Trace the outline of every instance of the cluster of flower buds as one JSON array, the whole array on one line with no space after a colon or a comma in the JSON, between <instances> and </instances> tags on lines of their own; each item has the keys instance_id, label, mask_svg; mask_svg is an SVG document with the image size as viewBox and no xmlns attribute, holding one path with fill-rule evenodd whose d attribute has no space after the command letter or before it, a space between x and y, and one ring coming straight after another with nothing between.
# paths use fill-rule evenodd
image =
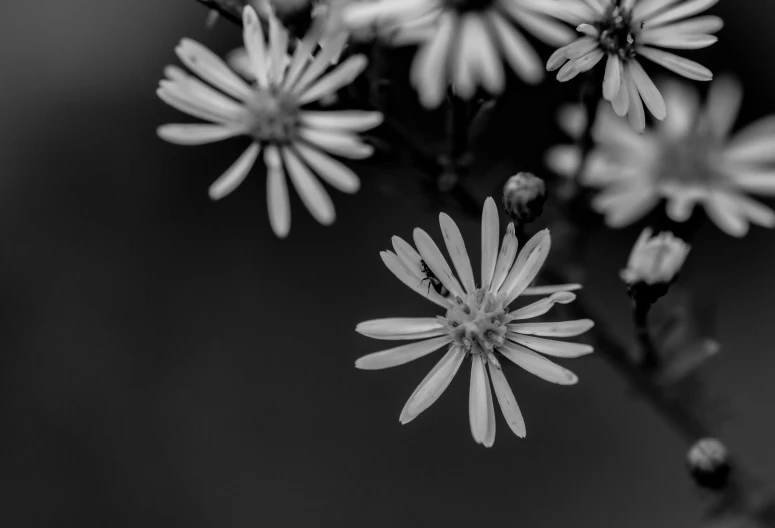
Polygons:
<instances>
[{"instance_id":1,"label":"cluster of flower buds","mask_svg":"<svg viewBox=\"0 0 775 528\"><path fill-rule=\"evenodd\" d=\"M651 228L646 228L641 234L631 252L626 269L622 270L621 277L628 286L628 293L636 303L652 304L666 294L671 284L680 270L690 250L690 246L682 240L668 232L664 232L652 237L652 232Z\"/></svg>"},{"instance_id":2,"label":"cluster of flower buds","mask_svg":"<svg viewBox=\"0 0 775 528\"><path fill-rule=\"evenodd\" d=\"M503 188L503 205L506 212L514 221L518 225L523 225L532 222L542 214L547 195L546 185L543 180L528 172L520 172L510 177Z\"/></svg>"},{"instance_id":3,"label":"cluster of flower buds","mask_svg":"<svg viewBox=\"0 0 775 528\"><path fill-rule=\"evenodd\" d=\"M727 484L731 470L728 451L722 442L714 438L704 438L697 441L690 449L687 455L687 459L691 476L699 486L709 489L718 490L723 489Z\"/></svg>"}]
</instances>

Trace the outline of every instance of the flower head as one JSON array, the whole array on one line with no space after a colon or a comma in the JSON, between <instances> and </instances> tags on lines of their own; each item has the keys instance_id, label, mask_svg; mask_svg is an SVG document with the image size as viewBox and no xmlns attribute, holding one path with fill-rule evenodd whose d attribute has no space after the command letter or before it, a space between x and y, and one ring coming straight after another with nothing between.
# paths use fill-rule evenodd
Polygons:
<instances>
[{"instance_id":1,"label":"flower head","mask_svg":"<svg viewBox=\"0 0 775 528\"><path fill-rule=\"evenodd\" d=\"M306 38L298 43L292 57L287 53L289 35L269 9L269 37L267 42L257 14L251 6L243 10L244 38L250 70L249 82L237 75L218 57L200 44L188 39L182 40L176 51L183 63L209 85L175 67L169 66L157 92L160 98L175 108L213 124L167 124L158 129L159 136L167 141L184 145L196 145L214 142L237 136L247 136L253 141L240 157L209 189L210 198L219 199L233 191L245 178L262 152L267 169L267 195L270 223L277 237L286 237L291 226L286 171L309 212L322 224L331 224L335 217L334 208L328 193L313 173L342 192L355 193L360 183L354 172L329 154L356 159L368 157L374 149L359 139L358 133L381 124L382 116L379 112L351 111L318 111L307 109L309 105L353 81L366 67L364 56L351 56L328 74L324 72L344 44L344 38L340 38L337 46L331 46L314 55L315 39Z\"/></svg>"},{"instance_id":2,"label":"flower head","mask_svg":"<svg viewBox=\"0 0 775 528\"><path fill-rule=\"evenodd\" d=\"M404 364L446 347L446 353L412 394L401 413L400 421L407 424L435 402L449 384L465 359L471 361L471 378L469 400L469 415L472 434L477 442L489 447L494 443L495 420L491 383L508 425L515 434L523 438L526 433L524 420L503 372L501 362L504 358L547 381L565 385L576 384L577 378L573 373L543 357L538 353L561 358L578 357L592 352L592 346L546 338L576 336L588 330L594 323L588 319L560 322L521 322L547 313L555 303L567 304L576 298L570 291L579 285L564 285L534 288L528 287L540 270L550 249L550 236L547 230L541 231L528 241L519 254L513 224L509 226L499 251L499 222L497 208L493 199L489 197L484 206L482 221L482 260L480 285L476 285L472 268L461 234L453 220L445 214L440 215L441 231L458 277L453 272L440 250L427 233L419 228L413 232L416 248L398 237L393 238L394 252L386 251L381 254L384 263L404 284L442 308L445 314L434 318L394 318L366 321L357 325L356 331L369 337L386 340L421 340L412 343L367 355L357 360L356 367L363 369L382 369ZM509 307L521 295L548 295L543 299L517 309ZM432 280L438 280L444 288L436 288Z\"/></svg>"},{"instance_id":3,"label":"flower head","mask_svg":"<svg viewBox=\"0 0 775 528\"><path fill-rule=\"evenodd\" d=\"M577 29L583 36L572 43L557 50L548 60L547 69L551 71L558 69L557 79L562 82L568 81L580 73L590 70L606 57L606 65L603 86L603 97L610 102L618 116L627 115L635 131L641 132L646 128L643 102L656 119L663 120L668 113L661 93L636 58L641 56L689 79L708 81L712 79L712 73L702 65L658 48L693 49L708 47L718 40L714 35L723 25L722 19L714 16L693 17L715 4L719 0L568 0L562 3L553 3L557 9L556 16L578 25Z\"/></svg>"},{"instance_id":4,"label":"flower head","mask_svg":"<svg viewBox=\"0 0 775 528\"><path fill-rule=\"evenodd\" d=\"M671 283L681 268L690 250L690 246L680 239L668 232L664 232L652 237L652 232L650 228L645 228L641 234L631 252L626 269L621 274L624 281L631 285L641 282L650 285Z\"/></svg>"},{"instance_id":5,"label":"flower head","mask_svg":"<svg viewBox=\"0 0 775 528\"><path fill-rule=\"evenodd\" d=\"M711 84L706 103L702 106L696 90L683 83L672 81L660 83L670 115L665 121L642 135L636 134L605 108L600 109L593 132L596 145L582 175L582 183L602 188L603 192L593 199L593 208L604 214L609 227L623 227L641 218L663 199L667 199L667 215L676 222L684 222L690 217L696 204L703 205L708 215L719 228L733 236L745 236L750 222L767 227L775 227L775 213L769 208L747 196L748 192L775 196L775 129L772 116L756 121L739 132L730 136L741 103L742 89L734 79L723 75ZM580 157L577 147L559 146L551 150L547 160L553 169L567 175L576 168ZM565 117L564 126L575 125L576 118ZM576 112L566 112L567 117Z\"/></svg>"},{"instance_id":6,"label":"flower head","mask_svg":"<svg viewBox=\"0 0 775 528\"><path fill-rule=\"evenodd\" d=\"M504 208L511 218L519 224L526 224L531 222L541 215L547 195L546 186L543 180L528 172L520 172L510 177L504 185L503 192L503 202Z\"/></svg>"},{"instance_id":7,"label":"flower head","mask_svg":"<svg viewBox=\"0 0 775 528\"><path fill-rule=\"evenodd\" d=\"M729 452L724 444L716 438L703 438L694 443L687 455L687 460L690 472L696 483L703 487L716 490L724 488L728 482L731 471Z\"/></svg>"},{"instance_id":8,"label":"flower head","mask_svg":"<svg viewBox=\"0 0 775 528\"><path fill-rule=\"evenodd\" d=\"M443 100L450 82L458 96L471 98L479 85L494 94L501 93L505 84L504 72L501 62L501 55L513 70L526 82L536 83L544 78L540 59L529 43L512 22L516 22L540 39L550 44L559 46L571 41L572 35L568 29L547 14L551 3L544 0L376 0L354 4L345 10L345 21L352 27L362 27L380 21L400 28L405 34L403 41L413 40L421 45L411 68L411 81L418 90L422 104L430 108L437 107Z\"/></svg>"}]
</instances>

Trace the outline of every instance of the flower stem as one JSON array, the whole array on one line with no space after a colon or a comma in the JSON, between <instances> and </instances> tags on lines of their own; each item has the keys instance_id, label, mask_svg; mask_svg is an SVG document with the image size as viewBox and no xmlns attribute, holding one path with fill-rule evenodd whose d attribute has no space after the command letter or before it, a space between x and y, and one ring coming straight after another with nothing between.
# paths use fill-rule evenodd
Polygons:
<instances>
[{"instance_id":1,"label":"flower stem","mask_svg":"<svg viewBox=\"0 0 775 528\"><path fill-rule=\"evenodd\" d=\"M635 334L641 350L641 365L645 371L652 372L656 370L660 362L658 353L654 345L648 325L648 315L652 305L648 302L633 300L633 321L635 325Z\"/></svg>"}]
</instances>

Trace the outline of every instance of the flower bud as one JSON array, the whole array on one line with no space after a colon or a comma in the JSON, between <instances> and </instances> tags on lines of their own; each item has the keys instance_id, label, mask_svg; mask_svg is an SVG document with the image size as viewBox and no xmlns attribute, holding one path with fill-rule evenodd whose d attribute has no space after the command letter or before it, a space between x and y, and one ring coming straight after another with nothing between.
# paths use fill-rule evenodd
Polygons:
<instances>
[{"instance_id":1,"label":"flower bud","mask_svg":"<svg viewBox=\"0 0 775 528\"><path fill-rule=\"evenodd\" d=\"M667 232L660 233L653 238L651 228L645 228L641 234L631 252L626 269L622 270L621 277L628 285L631 296L637 301L652 303L667 293L669 286L674 280L681 268L690 250L690 246L680 239Z\"/></svg>"},{"instance_id":2,"label":"flower bud","mask_svg":"<svg viewBox=\"0 0 775 528\"><path fill-rule=\"evenodd\" d=\"M546 187L543 180L528 172L521 172L509 178L503 189L503 205L506 212L517 224L526 224L531 222L541 215L547 195Z\"/></svg>"},{"instance_id":3,"label":"flower bud","mask_svg":"<svg viewBox=\"0 0 775 528\"><path fill-rule=\"evenodd\" d=\"M731 470L729 462L729 454L723 443L714 438L704 438L699 440L690 448L687 457L690 473L697 484L702 487L715 490L723 489L727 484Z\"/></svg>"}]
</instances>

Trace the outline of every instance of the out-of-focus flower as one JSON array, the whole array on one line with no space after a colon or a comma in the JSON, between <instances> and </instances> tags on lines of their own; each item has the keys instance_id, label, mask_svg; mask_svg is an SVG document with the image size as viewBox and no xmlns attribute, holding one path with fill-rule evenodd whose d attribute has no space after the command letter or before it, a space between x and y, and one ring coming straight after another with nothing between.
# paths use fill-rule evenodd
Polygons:
<instances>
[{"instance_id":1,"label":"out-of-focus flower","mask_svg":"<svg viewBox=\"0 0 775 528\"><path fill-rule=\"evenodd\" d=\"M349 58L329 73L324 73L344 43L344 39L313 56L316 41L309 37L299 42L292 57L287 52L289 35L270 10L268 43L254 8L246 7L243 12L244 36L251 77L256 81L250 84L238 76L219 58L205 47L189 39L182 40L176 51L182 62L209 85L173 66L167 67L157 93L162 100L179 110L212 123L204 124L168 124L157 129L160 138L182 145L198 145L244 135L252 139L252 143L239 158L208 190L212 199L219 199L233 191L246 177L262 151L267 170L267 196L270 224L277 237L286 237L290 228L290 207L286 177L286 171L308 210L322 224L331 224L336 216L329 194L313 173L342 192L353 193L359 189L359 180L353 171L328 154L356 159L369 157L374 149L360 140L358 133L380 125L383 116L377 112L353 111L318 111L306 109L308 105L352 82L366 67L366 58L358 55Z\"/></svg>"},{"instance_id":2,"label":"out-of-focus flower","mask_svg":"<svg viewBox=\"0 0 775 528\"><path fill-rule=\"evenodd\" d=\"M638 136L606 107L600 107L593 133L596 144L582 175L582 183L604 189L591 203L595 209L604 214L608 225L617 228L631 224L646 214L664 198L667 202L667 214L675 222L685 222L691 215L695 204L701 204L717 226L729 235L740 237L747 233L750 222L767 227L775 227L775 212L747 196L747 192L775 196L775 116L766 117L751 124L736 134L730 135L740 107L742 88L733 78L722 76L711 84L706 103L701 107L697 91L683 83L675 81L660 83L670 115L654 129ZM547 162L552 169L563 175L572 174L578 166L580 152L576 146L562 145L549 150ZM570 134L578 131L581 109L564 111L561 124Z\"/></svg>"},{"instance_id":3,"label":"out-of-focus flower","mask_svg":"<svg viewBox=\"0 0 775 528\"><path fill-rule=\"evenodd\" d=\"M629 257L627 268L621 272L622 279L629 284L641 282L651 285L661 283L671 283L683 265L691 247L680 239L665 231L653 237L651 228L645 228L641 234L635 244Z\"/></svg>"},{"instance_id":4,"label":"out-of-focus flower","mask_svg":"<svg viewBox=\"0 0 775 528\"><path fill-rule=\"evenodd\" d=\"M503 189L503 202L504 208L511 218L519 224L527 224L539 217L542 213L547 194L544 181L528 172L521 172L509 177Z\"/></svg>"},{"instance_id":5,"label":"out-of-focus flower","mask_svg":"<svg viewBox=\"0 0 775 528\"><path fill-rule=\"evenodd\" d=\"M398 237L393 238L394 252L386 251L381 254L384 263L404 284L444 309L446 315L433 318L394 318L365 321L357 325L356 331L368 337L386 340L422 340L368 355L356 360L356 367L369 370L389 368L410 362L446 346L447 352L411 395L400 415L401 423L408 423L435 402L449 384L465 359L471 358L471 373L469 411L471 430L475 441L488 447L493 444L495 435L495 417L490 385L491 381L503 414L511 430L522 438L526 433L524 420L500 364L503 357L547 381L564 385L576 384L577 378L573 373L543 357L538 353L561 358L574 358L593 352L592 346L545 338L577 336L594 325L589 319L560 322L521 322L547 313L555 303L570 303L576 296L569 291L579 285L564 285L536 288L531 292L549 295L543 299L512 311L509 305L526 292L546 259L551 243L548 230L543 230L530 239L518 255L514 226L510 224L499 251L499 222L496 203L489 197L483 209L481 282L478 288L461 234L453 220L445 214L440 215L441 230L458 277L456 277L440 250L427 233L419 228L413 232L416 248Z\"/></svg>"},{"instance_id":6,"label":"out-of-focus flower","mask_svg":"<svg viewBox=\"0 0 775 528\"><path fill-rule=\"evenodd\" d=\"M479 85L494 94L501 93L505 84L504 72L501 62L501 55L513 70L526 82L536 83L544 79L541 60L530 44L513 24L517 23L540 39L552 45L564 45L572 40L572 32L547 14L551 2L531 0L376 0L371 2L358 2L346 8L343 18L349 26L355 28L371 25L376 21L393 24L406 33L404 41L414 39L421 45L412 65L410 77L419 94L422 104L430 108L437 107L443 100L450 81L459 97L471 98Z\"/></svg>"},{"instance_id":7,"label":"out-of-focus flower","mask_svg":"<svg viewBox=\"0 0 775 528\"><path fill-rule=\"evenodd\" d=\"M713 34L722 28L724 22L716 16L693 17L714 5L719 0L564 0L560 2L547 2L557 9L555 15L575 25L583 36L574 42L557 50L548 60L547 69L551 71L560 68L556 78L563 83L590 69L606 58L606 64L602 97L611 102L615 112L620 116L627 115L634 129L640 133L646 128L643 102L656 119L663 120L668 112L663 97L636 57L641 56L689 79L707 81L712 80L712 73L702 65L658 48L687 49L698 49L710 46L718 40Z\"/></svg>"},{"instance_id":8,"label":"out-of-focus flower","mask_svg":"<svg viewBox=\"0 0 775 528\"><path fill-rule=\"evenodd\" d=\"M697 441L690 449L687 455L687 459L691 475L697 484L703 487L717 490L726 487L731 470L728 451L724 444L715 438L704 438Z\"/></svg>"}]
</instances>

